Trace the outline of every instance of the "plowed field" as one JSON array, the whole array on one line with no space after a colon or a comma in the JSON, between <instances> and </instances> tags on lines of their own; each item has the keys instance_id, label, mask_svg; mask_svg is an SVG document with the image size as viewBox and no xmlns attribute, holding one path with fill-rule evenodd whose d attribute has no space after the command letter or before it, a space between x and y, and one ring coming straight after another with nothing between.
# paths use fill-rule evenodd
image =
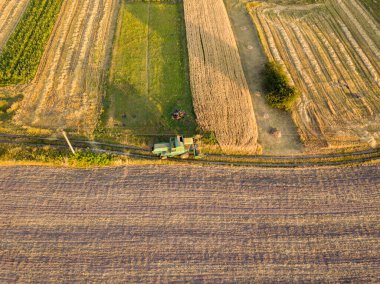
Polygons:
<instances>
[{"instance_id":1,"label":"plowed field","mask_svg":"<svg viewBox=\"0 0 380 284\"><path fill-rule=\"evenodd\" d=\"M73 282L148 283L278 283L316 282L325 283L378 283L380 275L380 166L370 166L324 169L277 170L162 166L139 166L93 170L75 170L31 167L4 167L0 170L0 282L9 283Z\"/></svg>"},{"instance_id":2,"label":"plowed field","mask_svg":"<svg viewBox=\"0 0 380 284\"><path fill-rule=\"evenodd\" d=\"M106 67L110 51L119 0L102 1L76 0L74 1L67 1L63 4L60 16L56 24L54 31L44 55L35 79L27 88L24 93L25 97L19 111L16 116L16 121L20 124L31 125L37 127L54 129L59 128L66 128L86 132L92 132L96 125L100 112L102 95L104 91L104 80Z\"/></svg>"},{"instance_id":3,"label":"plowed field","mask_svg":"<svg viewBox=\"0 0 380 284\"><path fill-rule=\"evenodd\" d=\"M291 80L302 93L302 99L292 114L306 145L312 147L347 147L363 145L376 147L380 139L380 25L362 5L356 0L339 1L331 0L323 4L309 5L296 5L288 6L271 4L251 5L250 11L258 28L266 52L270 60L275 60L285 67Z\"/></svg>"},{"instance_id":4,"label":"plowed field","mask_svg":"<svg viewBox=\"0 0 380 284\"><path fill-rule=\"evenodd\" d=\"M22 15L26 8L29 0L0 0L0 51L6 42L13 31Z\"/></svg>"}]
</instances>

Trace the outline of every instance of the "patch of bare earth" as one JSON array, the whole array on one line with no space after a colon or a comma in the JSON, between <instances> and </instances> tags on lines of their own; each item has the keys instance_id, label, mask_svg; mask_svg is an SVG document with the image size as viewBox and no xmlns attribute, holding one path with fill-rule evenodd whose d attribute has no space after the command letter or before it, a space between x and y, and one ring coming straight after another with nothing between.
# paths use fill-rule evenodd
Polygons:
<instances>
[{"instance_id":1,"label":"patch of bare earth","mask_svg":"<svg viewBox=\"0 0 380 284\"><path fill-rule=\"evenodd\" d=\"M246 0L224 0L232 25L238 46L242 64L252 98L254 110L258 127L258 141L262 148L263 154L272 155L290 155L302 153L303 147L298 135L297 128L288 112L276 109L267 104L262 87L263 77L262 73L265 63L268 61L260 41L258 34L249 14L247 13L246 4ZM272 133L274 128L281 137Z\"/></svg>"},{"instance_id":2,"label":"patch of bare earth","mask_svg":"<svg viewBox=\"0 0 380 284\"><path fill-rule=\"evenodd\" d=\"M0 173L0 282L8 283L73 282L151 283L251 283L296 282L347 283L376 283L380 277L380 166L369 166L326 169L300 169L296 170L211 168L183 166L137 166L91 170L77 170L30 167L2 167Z\"/></svg>"}]
</instances>

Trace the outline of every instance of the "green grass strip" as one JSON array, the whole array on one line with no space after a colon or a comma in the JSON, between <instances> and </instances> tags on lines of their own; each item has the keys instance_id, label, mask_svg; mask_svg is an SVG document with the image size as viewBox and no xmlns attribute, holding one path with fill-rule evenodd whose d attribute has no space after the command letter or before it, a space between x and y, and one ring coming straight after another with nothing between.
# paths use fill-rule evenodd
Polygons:
<instances>
[{"instance_id":1,"label":"green grass strip","mask_svg":"<svg viewBox=\"0 0 380 284\"><path fill-rule=\"evenodd\" d=\"M23 16L12 35L5 46L0 55L0 86L26 83L32 79L35 75L46 45L56 22L63 0L31 0Z\"/></svg>"}]
</instances>

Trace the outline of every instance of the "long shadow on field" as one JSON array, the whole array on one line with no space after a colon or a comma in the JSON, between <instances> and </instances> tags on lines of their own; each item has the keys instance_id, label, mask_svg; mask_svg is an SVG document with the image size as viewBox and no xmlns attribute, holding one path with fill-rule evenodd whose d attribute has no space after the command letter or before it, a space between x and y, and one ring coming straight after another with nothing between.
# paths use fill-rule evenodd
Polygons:
<instances>
[{"instance_id":1,"label":"long shadow on field","mask_svg":"<svg viewBox=\"0 0 380 284\"><path fill-rule=\"evenodd\" d=\"M225 54L233 54L236 52L240 53L236 48L232 46L228 43L219 38L218 38L204 30L204 27L200 26L196 26L195 29L200 29L202 32L202 39L204 43L212 47L216 47L221 50L225 50ZM228 72L229 68L228 69L227 64L223 64L223 62L228 62L231 58L221 57L217 57L207 61L207 64L211 66L218 71L223 74L232 81L236 83L241 87L246 87L241 85L241 81L235 76L234 72ZM187 53L190 58L193 57L199 58L203 60L205 58L201 57L197 54L196 54L194 50L187 50L186 55ZM184 10L182 2L177 2L179 3L180 15L184 18ZM151 24L150 28L159 34L161 33L160 29ZM137 13L135 16L142 22L146 22L146 19L140 17ZM185 27L184 32L184 37L186 37L186 29ZM164 5L174 5L169 3L168 3Z\"/></svg>"}]
</instances>

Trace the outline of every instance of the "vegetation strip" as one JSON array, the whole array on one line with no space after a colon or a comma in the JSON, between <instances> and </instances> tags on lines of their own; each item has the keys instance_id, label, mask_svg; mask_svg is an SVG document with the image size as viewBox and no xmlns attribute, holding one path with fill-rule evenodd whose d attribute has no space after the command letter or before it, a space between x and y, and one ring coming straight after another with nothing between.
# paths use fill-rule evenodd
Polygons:
<instances>
[{"instance_id":1,"label":"vegetation strip","mask_svg":"<svg viewBox=\"0 0 380 284\"><path fill-rule=\"evenodd\" d=\"M34 76L36 72L45 48L48 41L61 7L63 0L57 0L53 1L47 0L30 0L26 11L18 25L2 51L0 55L0 85L5 85L25 83L31 80Z\"/></svg>"}]
</instances>

